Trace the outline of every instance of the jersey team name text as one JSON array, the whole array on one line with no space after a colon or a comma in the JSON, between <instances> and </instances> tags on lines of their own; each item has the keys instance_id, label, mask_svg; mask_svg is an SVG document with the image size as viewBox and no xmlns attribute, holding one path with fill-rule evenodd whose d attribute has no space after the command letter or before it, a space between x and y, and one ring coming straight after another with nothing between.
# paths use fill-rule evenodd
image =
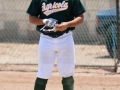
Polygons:
<instances>
[{"instance_id":1,"label":"jersey team name text","mask_svg":"<svg viewBox=\"0 0 120 90\"><path fill-rule=\"evenodd\" d=\"M60 3L55 2L52 4L53 3L45 4L47 3L42 3L42 10L44 13L44 14L48 16L49 15L53 13L65 10L68 8L68 2L62 1L64 2Z\"/></svg>"}]
</instances>

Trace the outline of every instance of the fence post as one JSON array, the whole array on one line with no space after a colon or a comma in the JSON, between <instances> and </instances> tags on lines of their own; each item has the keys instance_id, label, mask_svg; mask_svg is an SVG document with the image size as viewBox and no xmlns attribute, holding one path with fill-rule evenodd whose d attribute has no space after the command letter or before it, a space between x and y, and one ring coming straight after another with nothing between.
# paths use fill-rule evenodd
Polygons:
<instances>
[{"instance_id":1,"label":"fence post","mask_svg":"<svg viewBox=\"0 0 120 90\"><path fill-rule=\"evenodd\" d=\"M115 65L115 71L118 73L120 73L120 70L117 68L120 66L118 66L120 62L120 31L119 24L120 26L119 19L120 21L119 13L120 15L119 8L119 0L116 0L116 16L117 24L116 22L117 26L117 29L116 27L117 31L117 63Z\"/></svg>"}]
</instances>

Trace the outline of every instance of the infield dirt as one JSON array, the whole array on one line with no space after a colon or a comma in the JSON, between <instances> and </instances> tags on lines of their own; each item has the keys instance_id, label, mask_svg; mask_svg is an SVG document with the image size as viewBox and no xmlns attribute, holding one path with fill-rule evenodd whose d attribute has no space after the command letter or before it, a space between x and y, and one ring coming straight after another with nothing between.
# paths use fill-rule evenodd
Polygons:
<instances>
[{"instance_id":1,"label":"infield dirt","mask_svg":"<svg viewBox=\"0 0 120 90\"><path fill-rule=\"evenodd\" d=\"M95 68L87 67L88 68L82 67L76 67L75 69L75 73L74 77L75 81L75 89L73 90L120 90L120 74L116 74L114 71L114 68L109 68L111 67L106 68L94 67ZM34 90L34 83L36 76L37 69L37 65L0 65L0 90ZM57 67L55 66L53 70L53 72L52 76L48 81L47 85L46 90L63 90L62 87L61 80L62 80L57 71Z\"/></svg>"}]
</instances>

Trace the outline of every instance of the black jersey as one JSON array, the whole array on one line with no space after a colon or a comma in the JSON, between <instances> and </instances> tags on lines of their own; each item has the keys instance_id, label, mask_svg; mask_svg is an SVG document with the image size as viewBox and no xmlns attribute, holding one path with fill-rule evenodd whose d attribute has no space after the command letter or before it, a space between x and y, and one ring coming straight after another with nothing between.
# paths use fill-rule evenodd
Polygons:
<instances>
[{"instance_id":1,"label":"black jersey","mask_svg":"<svg viewBox=\"0 0 120 90\"><path fill-rule=\"evenodd\" d=\"M82 4L80 0L32 0L30 5L27 11L27 13L33 16L36 16L42 19L49 18L53 18L57 20L58 20L58 24L62 23L60 22L65 22L73 20L73 19L81 14L83 14L85 11L85 9ZM35 28L39 31L41 30L39 29L43 27L43 25L40 25ZM67 28L67 30L72 30L76 27L69 27L71 28Z\"/></svg>"}]
</instances>

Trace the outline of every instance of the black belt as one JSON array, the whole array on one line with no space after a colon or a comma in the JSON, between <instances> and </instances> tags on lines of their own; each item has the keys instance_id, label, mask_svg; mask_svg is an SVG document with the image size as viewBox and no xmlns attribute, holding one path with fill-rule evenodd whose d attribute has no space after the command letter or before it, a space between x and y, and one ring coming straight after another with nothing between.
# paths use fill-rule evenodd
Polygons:
<instances>
[{"instance_id":1,"label":"black belt","mask_svg":"<svg viewBox=\"0 0 120 90\"><path fill-rule=\"evenodd\" d=\"M72 30L66 30L68 31L59 32L61 31L57 32L48 32L44 31L46 32L42 31L41 33L43 33L45 35L49 36L53 38L56 38L63 35L64 34L69 32L70 31Z\"/></svg>"}]
</instances>

